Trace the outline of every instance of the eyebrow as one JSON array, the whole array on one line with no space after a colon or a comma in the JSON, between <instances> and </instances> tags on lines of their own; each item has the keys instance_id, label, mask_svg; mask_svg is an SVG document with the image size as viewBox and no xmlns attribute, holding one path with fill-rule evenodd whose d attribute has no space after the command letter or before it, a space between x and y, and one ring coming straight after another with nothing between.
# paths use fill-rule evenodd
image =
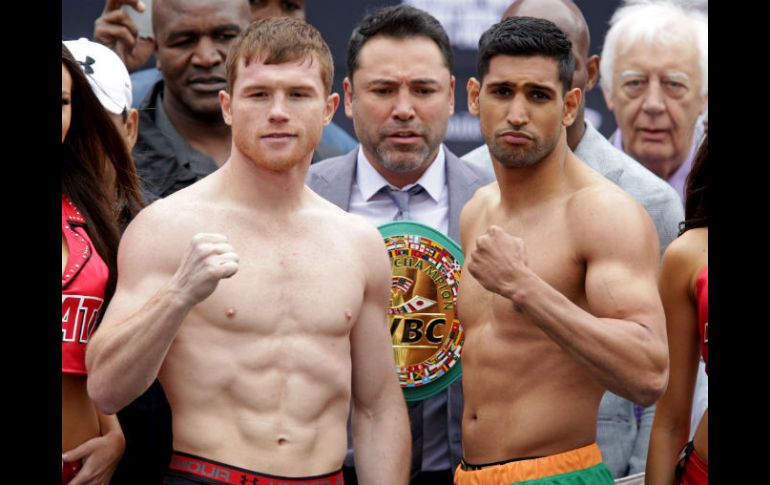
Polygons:
<instances>
[{"instance_id":1,"label":"eyebrow","mask_svg":"<svg viewBox=\"0 0 770 485\"><path fill-rule=\"evenodd\" d=\"M619 76L621 79L629 77L633 77L646 76L646 73L642 71L634 70L626 70L621 72Z\"/></svg>"},{"instance_id":2,"label":"eyebrow","mask_svg":"<svg viewBox=\"0 0 770 485\"><path fill-rule=\"evenodd\" d=\"M372 80L366 83L366 86L369 86L381 84L399 84L397 80L381 78ZM437 80L428 78L420 78L416 79L408 80L408 84L428 84L437 85L439 84Z\"/></svg>"},{"instance_id":3,"label":"eyebrow","mask_svg":"<svg viewBox=\"0 0 770 485\"><path fill-rule=\"evenodd\" d=\"M236 31L240 32L242 30L240 26L237 24L232 23L234 24L227 24L218 26L214 28L211 32L215 34L216 34L229 31Z\"/></svg>"},{"instance_id":4,"label":"eyebrow","mask_svg":"<svg viewBox=\"0 0 770 485\"><path fill-rule=\"evenodd\" d=\"M551 93L556 93L556 89L551 86L544 84L532 82L525 82L522 87L528 89L537 89L547 91ZM501 81L499 82L494 82L486 84L486 89L494 89L500 87L506 87L515 89L519 86L515 83L507 81Z\"/></svg>"},{"instance_id":5,"label":"eyebrow","mask_svg":"<svg viewBox=\"0 0 770 485\"><path fill-rule=\"evenodd\" d=\"M261 84L256 84L258 83L248 84L248 83L241 88L241 92L259 91L260 90L271 91L275 89L275 85ZM285 86L286 89L293 90L297 90L317 92L316 85L309 83L307 84L297 84Z\"/></svg>"},{"instance_id":6,"label":"eyebrow","mask_svg":"<svg viewBox=\"0 0 770 485\"><path fill-rule=\"evenodd\" d=\"M683 72L679 71L669 71L664 73L664 74L667 78L674 79L680 79L686 81L690 81L690 76L687 74Z\"/></svg>"},{"instance_id":7,"label":"eyebrow","mask_svg":"<svg viewBox=\"0 0 770 485\"><path fill-rule=\"evenodd\" d=\"M688 81L690 80L690 76L688 74L681 71L664 71L663 76L669 78L680 79ZM635 70L627 70L620 73L620 78L622 79L630 77L645 77L649 74L647 72Z\"/></svg>"},{"instance_id":8,"label":"eyebrow","mask_svg":"<svg viewBox=\"0 0 770 485\"><path fill-rule=\"evenodd\" d=\"M215 35L230 31L234 31L240 33L241 27L237 24L230 24L220 25L212 29L211 31L201 32L194 30L182 30L169 33L165 41L167 42L171 42L181 37L197 37L210 34Z\"/></svg>"}]
</instances>

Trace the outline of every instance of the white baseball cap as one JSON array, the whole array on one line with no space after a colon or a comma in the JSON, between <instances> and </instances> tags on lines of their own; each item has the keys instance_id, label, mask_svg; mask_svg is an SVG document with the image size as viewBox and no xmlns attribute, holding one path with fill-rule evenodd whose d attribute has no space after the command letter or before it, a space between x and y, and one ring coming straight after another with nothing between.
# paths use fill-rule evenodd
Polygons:
<instances>
[{"instance_id":1,"label":"white baseball cap","mask_svg":"<svg viewBox=\"0 0 770 485\"><path fill-rule=\"evenodd\" d=\"M124 64L117 54L104 45L90 41L84 37L77 40L64 41L65 45L72 54L86 75L92 89L105 109L114 114L120 114L126 109L130 109L132 102L132 90L130 76Z\"/></svg>"}]
</instances>

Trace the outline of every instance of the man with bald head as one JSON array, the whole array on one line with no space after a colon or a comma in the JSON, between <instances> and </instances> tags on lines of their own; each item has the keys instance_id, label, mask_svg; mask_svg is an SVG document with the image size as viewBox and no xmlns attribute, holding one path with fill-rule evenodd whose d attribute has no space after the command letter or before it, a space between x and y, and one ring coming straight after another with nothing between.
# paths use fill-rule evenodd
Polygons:
<instances>
[{"instance_id":1,"label":"man with bald head","mask_svg":"<svg viewBox=\"0 0 770 485\"><path fill-rule=\"evenodd\" d=\"M139 108L147 96L167 74L161 67L159 58L157 68L137 70L145 65L155 49L158 39L157 29L164 27L153 17L154 33L149 36L139 32L135 23L122 7L128 6L137 10L141 9L139 0L106 0L103 14L95 21L94 40L106 45L118 53L132 74L134 107ZM245 22L274 17L288 17L305 21L305 0L248 0L249 11L241 10ZM324 128L322 139L314 152L313 162L347 152L356 146L355 140L343 129L333 122ZM198 12L193 2L186 2L190 15ZM200 162L213 171L216 165ZM220 159L204 150L203 152L213 158L219 163ZM221 4L214 1L212 7Z\"/></svg>"},{"instance_id":2,"label":"man with bald head","mask_svg":"<svg viewBox=\"0 0 770 485\"><path fill-rule=\"evenodd\" d=\"M247 0L156 0L152 6L154 55L163 78L156 82L140 106L140 123L139 136L133 152L138 172L146 188L162 198L201 179L219 168L229 156L231 136L230 129L224 122L219 105L218 92L225 87L225 60L232 40L250 23L250 8Z\"/></svg>"},{"instance_id":3,"label":"man with bald head","mask_svg":"<svg viewBox=\"0 0 770 485\"><path fill-rule=\"evenodd\" d=\"M581 10L570 0L520 0L512 3L502 17L527 16L549 20L562 30L572 43L572 53L575 59L575 68L571 88L578 88L584 93L573 124L567 128L567 144L578 158L631 195L651 216L658 234L661 254L678 233L678 222L684 219L683 209L676 193L669 185L621 151L611 145L585 118L585 93L596 85L599 73L599 56L593 55L589 56L590 36L587 24ZM608 391L602 400L599 410L596 442L601 449L605 463L616 478L644 470L648 442L654 408L645 409L638 420L635 415L640 410L633 403ZM483 165L492 165L488 147L483 145L461 158Z\"/></svg>"}]
</instances>

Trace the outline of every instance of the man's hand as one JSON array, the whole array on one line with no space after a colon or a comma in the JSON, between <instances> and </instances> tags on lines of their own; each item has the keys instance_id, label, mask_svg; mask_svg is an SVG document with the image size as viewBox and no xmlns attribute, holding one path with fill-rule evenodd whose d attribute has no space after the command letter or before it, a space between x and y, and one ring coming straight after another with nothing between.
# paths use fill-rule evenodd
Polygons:
<instances>
[{"instance_id":1,"label":"man's hand","mask_svg":"<svg viewBox=\"0 0 770 485\"><path fill-rule=\"evenodd\" d=\"M124 5L129 5L138 11L143 12L146 7L140 0L106 0L105 6L102 15L96 19L93 37L95 41L103 44L116 52L123 61L128 71L132 72L137 70L145 64L154 51L154 38L139 38L136 26L129 16L120 8Z\"/></svg>"},{"instance_id":2,"label":"man's hand","mask_svg":"<svg viewBox=\"0 0 770 485\"><path fill-rule=\"evenodd\" d=\"M205 233L197 233L192 239L186 251L179 268L171 280L170 288L192 306L202 301L213 293L221 279L231 277L237 272L239 259L232 246L227 243L227 237L221 234Z\"/></svg>"},{"instance_id":3,"label":"man's hand","mask_svg":"<svg viewBox=\"0 0 770 485\"><path fill-rule=\"evenodd\" d=\"M476 240L476 247L468 257L467 268L473 276L484 288L507 298L512 299L513 294L523 276L531 273L527 263L526 249L523 240L507 233L498 226L492 225L486 232Z\"/></svg>"},{"instance_id":4,"label":"man's hand","mask_svg":"<svg viewBox=\"0 0 770 485\"><path fill-rule=\"evenodd\" d=\"M123 454L125 447L125 439L119 428L117 430L91 439L72 450L65 452L62 456L63 462L70 462L82 459L83 463L82 467L68 485L108 485Z\"/></svg>"}]
</instances>

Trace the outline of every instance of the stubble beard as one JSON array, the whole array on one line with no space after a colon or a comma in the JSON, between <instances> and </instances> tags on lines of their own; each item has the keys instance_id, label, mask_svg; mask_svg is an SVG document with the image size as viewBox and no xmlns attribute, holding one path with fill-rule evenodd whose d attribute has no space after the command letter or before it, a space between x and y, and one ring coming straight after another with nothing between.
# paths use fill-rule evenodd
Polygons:
<instances>
[{"instance_id":1,"label":"stubble beard","mask_svg":"<svg viewBox=\"0 0 770 485\"><path fill-rule=\"evenodd\" d=\"M417 150L411 149L403 150L393 147L385 147L383 142L376 146L374 150L379 161L382 166L389 171L396 173L411 173L421 168L425 163L431 151L427 145L423 145Z\"/></svg>"},{"instance_id":2,"label":"stubble beard","mask_svg":"<svg viewBox=\"0 0 770 485\"><path fill-rule=\"evenodd\" d=\"M274 172L286 172L300 165L305 158L300 155L301 151L297 150L288 150L284 153L279 152L270 154L258 142L251 140L244 141L236 140L235 145L238 150L249 159L252 164L256 167Z\"/></svg>"},{"instance_id":3,"label":"stubble beard","mask_svg":"<svg viewBox=\"0 0 770 485\"><path fill-rule=\"evenodd\" d=\"M411 173L419 170L424 167L431 153L435 153L441 141L432 141L429 133L422 130L421 131L424 142L414 147L405 146L401 146L390 144L385 134L380 134L379 138L376 142L371 144L373 148L370 152L374 153L383 168L394 173L405 174Z\"/></svg>"},{"instance_id":4,"label":"stubble beard","mask_svg":"<svg viewBox=\"0 0 770 485\"><path fill-rule=\"evenodd\" d=\"M532 148L509 148L496 141L494 134L490 139L484 138L489 150L493 158L502 164L505 168L525 168L533 166L537 164L542 160L553 150L555 143L549 145L539 142L537 139L533 140L533 144Z\"/></svg>"}]
</instances>

